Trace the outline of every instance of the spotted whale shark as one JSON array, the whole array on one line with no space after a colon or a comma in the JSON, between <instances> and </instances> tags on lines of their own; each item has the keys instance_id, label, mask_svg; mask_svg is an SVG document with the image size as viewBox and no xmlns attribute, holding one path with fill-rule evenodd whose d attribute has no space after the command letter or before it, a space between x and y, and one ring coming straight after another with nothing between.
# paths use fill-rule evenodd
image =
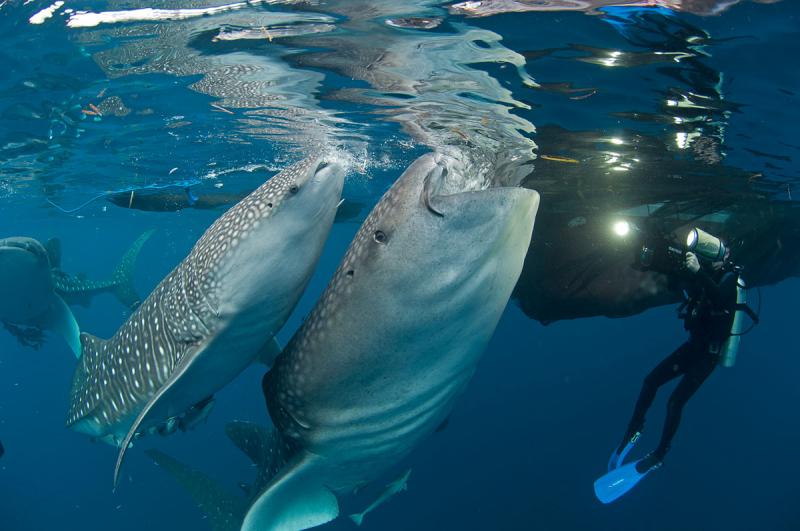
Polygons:
<instances>
[{"instance_id":1,"label":"spotted whale shark","mask_svg":"<svg viewBox=\"0 0 800 531\"><path fill-rule=\"evenodd\" d=\"M123 304L132 309L141 301L133 286L133 273L136 260L142 247L153 232L149 230L137 238L125 254L111 277L106 280L90 280L81 275L71 275L61 270L61 247L59 239L51 239L44 244L31 237L12 237L0 239L0 321L23 345L37 347L43 342L42 330L52 330L60 333L76 356L80 356L81 350L78 325L68 305L79 304L87 306L94 296L107 292L113 293Z\"/></svg>"},{"instance_id":2,"label":"spotted whale shark","mask_svg":"<svg viewBox=\"0 0 800 531\"><path fill-rule=\"evenodd\" d=\"M262 380L268 412L274 424L269 461L263 472L269 479L248 510L242 525L242 531L295 530L315 527L338 517L338 497L370 482L411 452L419 442L443 423L476 369L477 362L493 333L519 275L530 241L540 196L533 190L506 187L448 193L470 175L461 163L442 154L427 154L416 160L379 201L360 228L323 295Z\"/></svg>"},{"instance_id":3,"label":"spotted whale shark","mask_svg":"<svg viewBox=\"0 0 800 531\"><path fill-rule=\"evenodd\" d=\"M74 374L67 423L73 429L121 447L114 476L115 484L125 452L133 437L207 399L249 365L282 326L299 299L317 263L334 218L343 187L344 169L339 163L312 156L281 171L217 219L198 240L186 258L165 277L142 304L108 341L86 334L81 335L83 357Z\"/></svg>"}]
</instances>

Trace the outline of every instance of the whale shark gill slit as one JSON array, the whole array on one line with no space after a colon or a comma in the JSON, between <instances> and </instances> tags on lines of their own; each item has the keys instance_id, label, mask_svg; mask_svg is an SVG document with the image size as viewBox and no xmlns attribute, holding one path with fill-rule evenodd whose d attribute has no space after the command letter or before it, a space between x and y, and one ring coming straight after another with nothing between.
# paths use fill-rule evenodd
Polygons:
<instances>
[{"instance_id":1,"label":"whale shark gill slit","mask_svg":"<svg viewBox=\"0 0 800 531\"><path fill-rule=\"evenodd\" d=\"M445 176L447 170L437 166L438 171L432 171L427 174L424 180L422 195L423 204L430 212L439 217L444 217L443 213L435 208L432 203L432 199L438 190L441 184L441 181Z\"/></svg>"}]
</instances>

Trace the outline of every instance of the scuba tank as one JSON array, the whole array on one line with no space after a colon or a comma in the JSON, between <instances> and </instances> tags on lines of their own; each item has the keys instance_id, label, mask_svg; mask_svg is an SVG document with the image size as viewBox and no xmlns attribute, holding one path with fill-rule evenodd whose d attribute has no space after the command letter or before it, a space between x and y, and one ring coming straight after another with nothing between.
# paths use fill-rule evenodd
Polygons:
<instances>
[{"instance_id":1,"label":"scuba tank","mask_svg":"<svg viewBox=\"0 0 800 531\"><path fill-rule=\"evenodd\" d=\"M719 364L723 367L730 367L734 366L740 343L745 317L747 305L746 286L741 274L737 274L736 285L737 292L735 308L730 333L726 340L720 345L720 351Z\"/></svg>"}]
</instances>

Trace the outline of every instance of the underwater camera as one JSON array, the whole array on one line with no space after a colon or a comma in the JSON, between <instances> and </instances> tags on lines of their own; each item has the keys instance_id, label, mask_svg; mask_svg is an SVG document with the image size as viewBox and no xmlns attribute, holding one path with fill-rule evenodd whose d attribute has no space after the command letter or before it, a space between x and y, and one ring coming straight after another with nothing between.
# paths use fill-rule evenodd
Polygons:
<instances>
[{"instance_id":1,"label":"underwater camera","mask_svg":"<svg viewBox=\"0 0 800 531\"><path fill-rule=\"evenodd\" d=\"M726 248L723 242L718 238L698 228L693 228L687 236L686 245L686 250L695 253L698 257L706 259L713 262L723 260L726 252Z\"/></svg>"},{"instance_id":2,"label":"underwater camera","mask_svg":"<svg viewBox=\"0 0 800 531\"><path fill-rule=\"evenodd\" d=\"M684 247L679 245L663 234L647 239L642 246L639 258L639 263L642 268L649 269L664 273L672 273L684 269L686 253L691 251L700 258L712 261L722 260L725 256L726 248L723 242L718 238L698 228L694 228L689 231Z\"/></svg>"}]
</instances>

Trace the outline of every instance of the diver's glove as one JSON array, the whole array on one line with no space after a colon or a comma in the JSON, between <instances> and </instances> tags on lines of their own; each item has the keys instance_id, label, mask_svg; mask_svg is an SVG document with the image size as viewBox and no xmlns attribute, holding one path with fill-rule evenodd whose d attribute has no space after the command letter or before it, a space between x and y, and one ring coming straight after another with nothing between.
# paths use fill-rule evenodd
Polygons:
<instances>
[{"instance_id":1,"label":"diver's glove","mask_svg":"<svg viewBox=\"0 0 800 531\"><path fill-rule=\"evenodd\" d=\"M695 254L691 252L687 252L685 258L685 267L690 273L695 274L700 270L700 264Z\"/></svg>"}]
</instances>

